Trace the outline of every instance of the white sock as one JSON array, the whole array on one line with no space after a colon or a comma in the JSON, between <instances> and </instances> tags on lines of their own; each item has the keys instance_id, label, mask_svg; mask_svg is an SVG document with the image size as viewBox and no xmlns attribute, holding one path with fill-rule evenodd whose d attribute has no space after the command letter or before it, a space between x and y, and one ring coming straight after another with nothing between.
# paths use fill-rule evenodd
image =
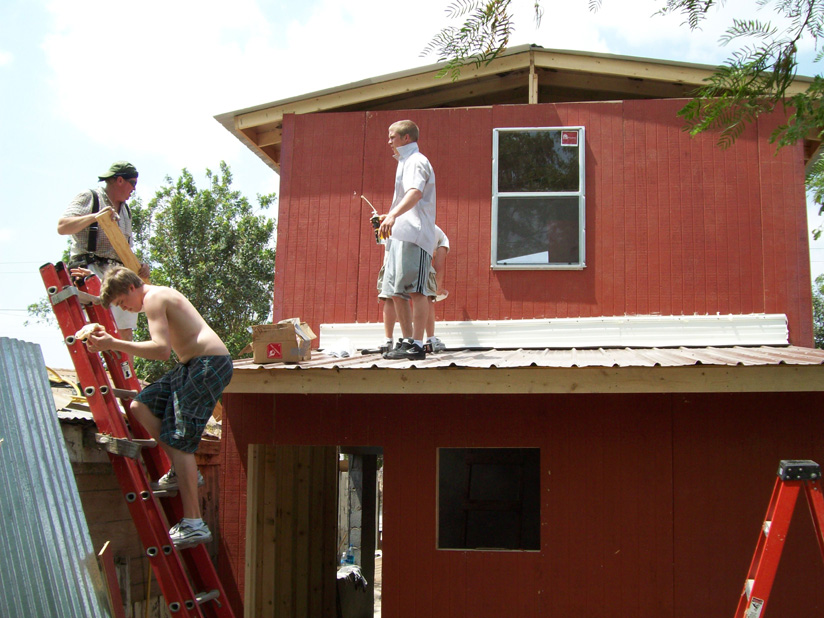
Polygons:
<instances>
[{"instance_id":1,"label":"white sock","mask_svg":"<svg viewBox=\"0 0 824 618\"><path fill-rule=\"evenodd\" d=\"M423 347L423 341L419 340L414 340L414 343L418 345L419 347Z\"/></svg>"},{"instance_id":2,"label":"white sock","mask_svg":"<svg viewBox=\"0 0 824 618\"><path fill-rule=\"evenodd\" d=\"M181 523L185 523L194 528L199 528L205 525L202 518L193 519L195 518L182 518Z\"/></svg>"}]
</instances>

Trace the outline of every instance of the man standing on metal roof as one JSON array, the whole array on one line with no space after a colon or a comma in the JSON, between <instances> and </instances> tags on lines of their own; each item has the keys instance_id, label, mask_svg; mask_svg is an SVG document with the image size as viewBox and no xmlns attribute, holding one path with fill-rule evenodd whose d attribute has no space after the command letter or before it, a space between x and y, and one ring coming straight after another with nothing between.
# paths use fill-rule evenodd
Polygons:
<instances>
[{"instance_id":1,"label":"man standing on metal roof","mask_svg":"<svg viewBox=\"0 0 824 618\"><path fill-rule=\"evenodd\" d=\"M396 348L385 353L383 358L415 360L424 359L426 355L423 339L429 310L429 290L427 284L431 264L437 241L435 226L436 204L435 175L429 160L420 152L418 146L419 130L417 125L408 119L391 124L388 131L388 142L398 162L392 206L380 224L379 236L387 239L382 295L391 298L402 331L403 339Z\"/></svg>"}]
</instances>

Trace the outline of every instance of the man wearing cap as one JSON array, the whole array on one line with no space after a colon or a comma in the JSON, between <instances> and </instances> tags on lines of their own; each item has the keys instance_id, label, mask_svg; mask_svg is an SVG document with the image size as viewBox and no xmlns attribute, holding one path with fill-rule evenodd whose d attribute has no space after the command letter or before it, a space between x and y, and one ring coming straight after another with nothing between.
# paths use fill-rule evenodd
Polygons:
<instances>
[{"instance_id":1,"label":"man wearing cap","mask_svg":"<svg viewBox=\"0 0 824 618\"><path fill-rule=\"evenodd\" d=\"M127 161L117 161L98 179L106 184L83 192L73 199L58 222L57 230L60 235L72 235L69 265L71 269L82 268L90 271L102 280L105 273L110 267L123 265L103 230L98 228L96 217L99 212L107 207L111 207L111 215L131 247L132 245L132 230L131 211L126 203L137 185L138 170ZM112 312L122 339L131 341L133 328L137 325L137 314L124 311L117 307L112 307ZM149 266L142 263L139 275L148 279Z\"/></svg>"}]
</instances>

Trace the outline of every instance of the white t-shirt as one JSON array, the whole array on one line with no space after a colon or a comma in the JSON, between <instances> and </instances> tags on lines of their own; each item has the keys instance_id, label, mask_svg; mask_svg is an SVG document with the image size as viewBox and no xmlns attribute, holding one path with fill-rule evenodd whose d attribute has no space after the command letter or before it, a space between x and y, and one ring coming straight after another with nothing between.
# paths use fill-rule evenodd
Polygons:
<instances>
[{"instance_id":1,"label":"white t-shirt","mask_svg":"<svg viewBox=\"0 0 824 618\"><path fill-rule=\"evenodd\" d=\"M434 171L428 159L419 151L417 141L398 147L398 153L395 157L398 161L392 207L398 204L410 189L417 189L422 193L422 197L415 206L398 217L392 229L391 238L416 244L431 256L436 248L437 236L435 230L436 196Z\"/></svg>"}]
</instances>

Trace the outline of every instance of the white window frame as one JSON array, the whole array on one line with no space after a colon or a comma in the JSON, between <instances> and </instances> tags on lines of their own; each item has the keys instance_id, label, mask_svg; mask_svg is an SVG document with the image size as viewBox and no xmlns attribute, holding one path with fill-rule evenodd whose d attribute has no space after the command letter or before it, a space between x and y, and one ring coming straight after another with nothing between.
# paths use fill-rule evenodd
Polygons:
<instances>
[{"instance_id":1,"label":"white window frame","mask_svg":"<svg viewBox=\"0 0 824 618\"><path fill-rule=\"evenodd\" d=\"M582 270L586 267L585 224L586 207L585 182L585 126L554 126L552 127L510 127L493 129L492 176L491 268L495 270ZM498 263L497 252L498 224L498 199L509 197L577 197L579 204L578 214L579 248L579 259L577 263L569 264L511 263ZM498 151L500 134L506 132L551 131L563 131L578 131L579 165L579 190L574 192L498 192Z\"/></svg>"}]
</instances>

